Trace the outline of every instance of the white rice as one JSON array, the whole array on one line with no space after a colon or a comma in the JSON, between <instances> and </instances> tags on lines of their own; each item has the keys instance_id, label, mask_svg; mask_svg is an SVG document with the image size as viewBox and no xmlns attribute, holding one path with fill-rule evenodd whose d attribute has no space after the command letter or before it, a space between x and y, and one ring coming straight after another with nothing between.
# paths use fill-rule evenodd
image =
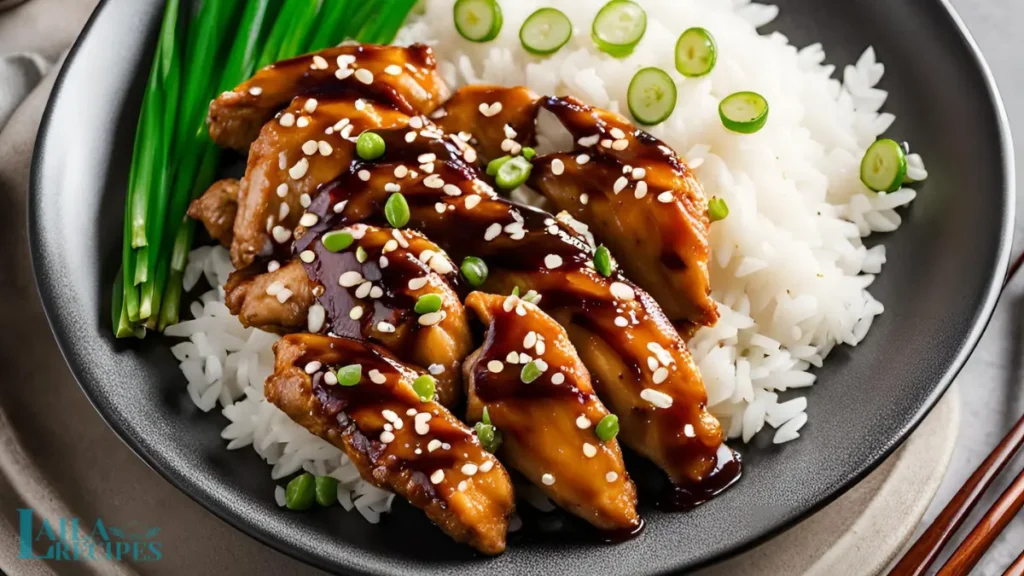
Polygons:
<instances>
[{"instance_id":1,"label":"white rice","mask_svg":"<svg viewBox=\"0 0 1024 576\"><path fill-rule=\"evenodd\" d=\"M689 344L707 386L710 407L728 429L729 436L748 442L766 423L775 429L775 444L796 439L807 420L805 395L779 403L778 392L814 385L813 367L820 367L835 345L860 343L884 307L866 291L886 260L884 245L866 249L862 239L874 232L893 232L902 221L895 209L912 202L916 193L909 188L882 195L871 192L859 182L859 162L867 146L893 123L894 115L878 112L888 95L875 87L885 71L870 48L836 80L819 43L797 50L780 34L760 36L755 29L773 20L779 9L743 0L641 0L648 14L648 31L633 55L619 61L595 51L589 37L590 24L605 0L503 0L504 27L496 41L481 45L464 41L453 28L451 0L427 0L425 14L404 28L397 43L426 42L434 47L442 75L452 89L478 82L528 86L540 94L574 95L595 106L625 112L625 92L635 69L653 65L672 71L675 40L685 27L704 26L718 41L718 62L713 72L701 80L676 77L679 94L677 112L650 131L681 153L702 181L707 195L726 199L731 215L711 227L713 295L723 316L716 326L700 330ZM250 446L271 466L274 480L301 470L337 478L340 505L376 523L395 497L363 481L349 459L336 447L304 430L263 397L263 382L273 369L272 345L277 336L244 327L224 307L222 288L205 293L190 306L194 318L169 328L166 334L189 339L172 347L186 379L188 393L200 410L210 411L219 403L230 424L221 432L229 450ZM576 32L570 43L552 57L536 58L521 50L517 30L528 15L542 5L558 7L572 18ZM771 106L769 122L758 134L741 136L723 129L716 109L721 98L744 89L764 94ZM188 290L204 275L212 286L222 286L232 268L225 249L204 246L193 251L184 277ZM549 118L540 118L539 137L541 150L558 146L560 134ZM911 154L907 175L915 181L928 177L921 157ZM279 485L274 499L283 506L284 492Z\"/></svg>"}]
</instances>

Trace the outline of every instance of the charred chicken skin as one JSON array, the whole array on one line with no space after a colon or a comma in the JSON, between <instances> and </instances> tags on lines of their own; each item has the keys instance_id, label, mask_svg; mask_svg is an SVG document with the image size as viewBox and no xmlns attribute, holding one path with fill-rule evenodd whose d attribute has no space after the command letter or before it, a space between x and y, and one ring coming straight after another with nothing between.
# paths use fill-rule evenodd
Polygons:
<instances>
[{"instance_id":1,"label":"charred chicken skin","mask_svg":"<svg viewBox=\"0 0 1024 576\"><path fill-rule=\"evenodd\" d=\"M485 450L471 430L436 401L420 398L412 385L421 372L396 360L380 347L348 339L306 334L287 336L275 345L275 371L265 383L265 396L296 422L344 451L359 469L363 478L382 489L391 490L425 512L430 519L456 541L465 542L485 554L500 554L505 548L508 520L514 509L513 488L508 474L496 458ZM344 386L337 382L336 369L342 366L359 366L360 378L356 384Z\"/></svg>"},{"instance_id":2,"label":"charred chicken skin","mask_svg":"<svg viewBox=\"0 0 1024 576\"><path fill-rule=\"evenodd\" d=\"M587 370L579 359L563 328L535 306L514 296L500 296L475 292L466 299L467 305L488 328L484 344L464 365L469 399L467 421L480 421L486 407L490 420L503 436L499 455L507 465L520 472L558 505L603 530L630 531L638 529L641 523L636 507L636 490L625 469L618 443L614 438L602 442L593 429L609 412L594 393Z\"/></svg>"}]
</instances>

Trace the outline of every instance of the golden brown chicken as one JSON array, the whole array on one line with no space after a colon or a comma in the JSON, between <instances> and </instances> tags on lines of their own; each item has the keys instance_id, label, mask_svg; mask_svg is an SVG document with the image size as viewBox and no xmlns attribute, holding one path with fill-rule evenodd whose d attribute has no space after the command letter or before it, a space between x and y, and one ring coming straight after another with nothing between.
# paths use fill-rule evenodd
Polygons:
<instances>
[{"instance_id":1,"label":"golden brown chicken","mask_svg":"<svg viewBox=\"0 0 1024 576\"><path fill-rule=\"evenodd\" d=\"M469 400L467 415L468 421L480 421L486 408L489 420L503 438L499 455L505 464L521 473L557 504L602 530L629 532L640 529L641 521L636 509L636 490L626 471L618 443L613 437L602 440L595 430L604 417L612 417L591 388L589 375L562 327L535 306L514 296L504 297L475 291L467 297L466 304L488 328L483 346L464 364Z\"/></svg>"},{"instance_id":2,"label":"golden brown chicken","mask_svg":"<svg viewBox=\"0 0 1024 576\"><path fill-rule=\"evenodd\" d=\"M305 334L287 336L275 345L275 371L265 384L265 396L297 423L343 450L358 468L363 478L381 489L392 491L419 508L448 535L488 555L504 551L509 517L514 509L513 489L508 474L496 458L485 450L471 430L437 402L420 396L413 384L422 373L397 361L380 347L347 339Z\"/></svg>"},{"instance_id":3,"label":"golden brown chicken","mask_svg":"<svg viewBox=\"0 0 1024 576\"><path fill-rule=\"evenodd\" d=\"M461 88L440 108L429 115L444 133L456 136L473 145L479 155L479 161L485 164L489 161L507 154L519 154L522 147L532 145L534 141L536 119L541 98L527 88L521 87L510 88L488 85L474 85Z\"/></svg>"}]
</instances>

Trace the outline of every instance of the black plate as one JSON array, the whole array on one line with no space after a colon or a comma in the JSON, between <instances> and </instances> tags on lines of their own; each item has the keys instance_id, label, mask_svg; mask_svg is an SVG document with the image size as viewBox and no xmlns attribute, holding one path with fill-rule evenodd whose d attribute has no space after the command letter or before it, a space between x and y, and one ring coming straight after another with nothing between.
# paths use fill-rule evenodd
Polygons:
<instances>
[{"instance_id":1,"label":"black plate","mask_svg":"<svg viewBox=\"0 0 1024 576\"><path fill-rule=\"evenodd\" d=\"M647 528L639 538L615 546L532 534L515 535L505 555L489 560L453 543L409 506L400 506L377 527L341 510L296 514L277 508L268 468L250 449L227 453L218 432L227 422L218 414L200 414L190 401L174 359L161 339L116 342L111 335L108 299L120 255L122 206L135 125L162 4L157 0L108 0L102 4L73 50L56 85L40 131L33 168L30 214L35 274L53 331L79 382L104 418L144 460L187 494L235 526L288 554L330 570L363 573L416 572L634 574L663 572L708 563L769 538L832 500L871 470L904 439L937 400L972 351L992 311L1006 269L1014 207L1011 143L1005 116L989 72L959 19L944 2L929 0L835 2L780 0L781 16L772 26L800 46L822 39L832 64L851 64L865 47L873 44L888 69L881 87L892 92L885 110L898 115L890 133L911 142L928 162L930 177L898 232L884 237L889 262L871 291L887 308L861 346L836 350L809 394L809 421L800 440L777 448L764 433L742 449L746 461L743 480L719 498L689 513L663 513L644 505Z\"/></svg>"}]
</instances>

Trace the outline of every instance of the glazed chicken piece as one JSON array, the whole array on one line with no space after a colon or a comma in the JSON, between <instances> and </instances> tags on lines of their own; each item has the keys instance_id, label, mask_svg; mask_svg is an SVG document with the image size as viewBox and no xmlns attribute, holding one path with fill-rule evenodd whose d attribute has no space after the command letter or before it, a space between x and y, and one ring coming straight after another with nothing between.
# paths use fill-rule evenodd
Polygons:
<instances>
[{"instance_id":1,"label":"glazed chicken piece","mask_svg":"<svg viewBox=\"0 0 1024 576\"><path fill-rule=\"evenodd\" d=\"M218 146L235 149L244 153L257 138L263 125L297 97L322 97L352 90L365 97L390 104L398 111L408 116L428 113L436 109L447 96L446 88L436 72L436 62L431 48L418 44L407 47L368 45L345 45L279 62L262 69L251 78L231 91L225 92L211 103L208 119L210 135Z\"/></svg>"},{"instance_id":2,"label":"glazed chicken piece","mask_svg":"<svg viewBox=\"0 0 1024 576\"><path fill-rule=\"evenodd\" d=\"M290 335L275 344L275 371L265 383L265 396L298 424L343 450L356 465L364 479L382 489L392 491L424 511L431 520L456 541L467 543L486 555L504 552L509 518L514 509L513 489L509 476L497 459L485 450L471 430L437 402L420 399L412 384L422 373L397 361L380 347L347 339L306 334ZM349 386L337 384L336 371L341 366L358 366L361 374L357 384Z\"/></svg>"},{"instance_id":3,"label":"glazed chicken piece","mask_svg":"<svg viewBox=\"0 0 1024 576\"><path fill-rule=\"evenodd\" d=\"M440 108L429 115L445 133L458 136L475 147L483 166L491 160L510 154L518 154L523 146L533 145L535 138L535 122L541 98L525 87L510 88L487 85L471 85L460 89ZM466 160L472 163L471 157Z\"/></svg>"},{"instance_id":4,"label":"glazed chicken piece","mask_svg":"<svg viewBox=\"0 0 1024 576\"><path fill-rule=\"evenodd\" d=\"M561 326L533 305L518 298L475 292L468 296L466 304L488 328L485 343L464 365L469 399L467 421L480 421L486 407L490 421L501 433L503 440L499 454L505 464L521 473L558 505L603 530L630 532L639 529L641 522L636 510L636 490L625 469L617 440L601 441L594 428L609 413L593 391L588 373ZM536 367L540 375L527 374L530 367Z\"/></svg>"},{"instance_id":5,"label":"glazed chicken piece","mask_svg":"<svg viewBox=\"0 0 1024 576\"><path fill-rule=\"evenodd\" d=\"M462 393L461 362L471 351L472 339L465 311L454 289L459 281L455 267L438 246L415 231L385 229L362 225L355 225L336 235L348 235L351 244L335 251L329 250L321 239L313 243L296 258L272 272L254 275L236 272L225 287L228 307L244 325L281 333L299 332L324 333L372 342L383 346L402 361L427 368L436 379L439 402L448 407L456 406ZM437 301L437 311L416 313L416 304L423 296Z\"/></svg>"},{"instance_id":6,"label":"glazed chicken piece","mask_svg":"<svg viewBox=\"0 0 1024 576\"><path fill-rule=\"evenodd\" d=\"M709 257L707 204L700 184L686 165L662 142L633 126L624 118L609 111L592 108L573 98L544 98L542 106L553 113L572 134L578 146L574 151L536 158L529 184L558 207L589 226L596 238L618 256L626 274L649 292L673 321L688 321L698 325L713 325L718 317L716 305L710 297L708 266Z\"/></svg>"},{"instance_id":7,"label":"glazed chicken piece","mask_svg":"<svg viewBox=\"0 0 1024 576\"><path fill-rule=\"evenodd\" d=\"M211 237L226 247L230 247L233 240L233 228L237 213L240 182L236 179L223 179L216 182L199 198L192 202L188 211L189 217L201 221Z\"/></svg>"},{"instance_id":8,"label":"glazed chicken piece","mask_svg":"<svg viewBox=\"0 0 1024 576\"><path fill-rule=\"evenodd\" d=\"M388 153L373 163L355 163L348 173L323 188L308 210L318 216L312 236L361 222L385 223L386 184L399 184L410 209L409 227L420 230L448 252L456 262L469 255L483 258L492 272L482 289L492 292L508 291L514 286L542 293L541 308L566 325L570 336L588 368L599 396L621 420L623 442L661 466L676 484L699 493L705 486L725 487L738 476L738 468L721 469L720 461L732 454L724 445L721 424L706 410L706 391L684 342L653 299L617 272L606 278L592 269L593 249L578 223L566 214L555 217L543 211L501 200L468 163L456 145L443 137L418 139L405 145L400 131L381 131ZM423 154L434 155L431 170L397 179L395 169L421 162ZM311 243L300 226L295 249L302 250ZM344 201L340 213L333 209Z\"/></svg>"}]
</instances>

